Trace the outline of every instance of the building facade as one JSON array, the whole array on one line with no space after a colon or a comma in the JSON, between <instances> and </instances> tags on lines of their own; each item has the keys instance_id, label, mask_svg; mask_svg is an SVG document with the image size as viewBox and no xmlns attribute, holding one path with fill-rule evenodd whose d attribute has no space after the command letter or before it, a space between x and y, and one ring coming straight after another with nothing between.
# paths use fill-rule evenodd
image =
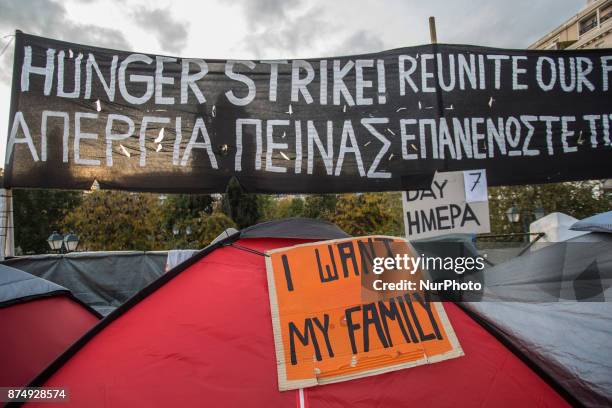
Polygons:
<instances>
[{"instance_id":1,"label":"building facade","mask_svg":"<svg viewBox=\"0 0 612 408\"><path fill-rule=\"evenodd\" d=\"M529 46L528 49L547 49L551 50L570 49L605 48L612 48L612 0L589 0L583 9L564 23Z\"/></svg>"}]
</instances>

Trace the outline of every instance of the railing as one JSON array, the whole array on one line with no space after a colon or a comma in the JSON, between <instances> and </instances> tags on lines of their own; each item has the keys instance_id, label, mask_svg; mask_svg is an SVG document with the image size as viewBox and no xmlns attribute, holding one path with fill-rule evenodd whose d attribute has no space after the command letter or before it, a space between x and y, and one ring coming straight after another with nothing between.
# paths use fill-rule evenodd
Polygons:
<instances>
[{"instance_id":1,"label":"railing","mask_svg":"<svg viewBox=\"0 0 612 408\"><path fill-rule=\"evenodd\" d=\"M598 20L593 20L592 22L585 24L580 23L579 34L579 35L583 35L585 33L598 26L597 21Z\"/></svg>"}]
</instances>

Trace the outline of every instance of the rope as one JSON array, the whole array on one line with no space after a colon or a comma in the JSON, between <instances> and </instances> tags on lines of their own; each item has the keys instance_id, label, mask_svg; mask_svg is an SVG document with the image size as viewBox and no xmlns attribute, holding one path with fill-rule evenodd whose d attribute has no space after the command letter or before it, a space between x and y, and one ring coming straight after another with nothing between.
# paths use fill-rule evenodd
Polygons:
<instances>
[{"instance_id":1,"label":"rope","mask_svg":"<svg viewBox=\"0 0 612 408\"><path fill-rule=\"evenodd\" d=\"M226 245L226 246L230 246L236 249L241 250L255 254L260 256L269 257L269 255L263 252L250 248L235 244L233 243L231 243Z\"/></svg>"},{"instance_id":2,"label":"rope","mask_svg":"<svg viewBox=\"0 0 612 408\"><path fill-rule=\"evenodd\" d=\"M12 43L14 39L15 35L7 35L1 38L3 38L3 39L8 37L12 37L11 38L3 48L1 52L0 50L0 57L4 54L6 50Z\"/></svg>"}]
</instances>

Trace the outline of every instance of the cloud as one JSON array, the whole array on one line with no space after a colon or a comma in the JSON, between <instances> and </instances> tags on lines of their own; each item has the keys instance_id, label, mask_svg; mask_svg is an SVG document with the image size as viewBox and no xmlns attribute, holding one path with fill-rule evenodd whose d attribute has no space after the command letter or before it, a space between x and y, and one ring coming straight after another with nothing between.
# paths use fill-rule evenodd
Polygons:
<instances>
[{"instance_id":1,"label":"cloud","mask_svg":"<svg viewBox=\"0 0 612 408\"><path fill-rule=\"evenodd\" d=\"M70 19L64 6L52 0L24 0L18 1L0 0L0 36L13 34L16 29L20 29L24 32L58 39L62 40L118 49L130 49L129 45L123 34L119 30L74 22ZM8 83L11 77L13 48L11 44L0 58L0 81ZM5 37L0 43L0 52L4 47L6 42L11 40L11 37Z\"/></svg>"},{"instance_id":2,"label":"cloud","mask_svg":"<svg viewBox=\"0 0 612 408\"><path fill-rule=\"evenodd\" d=\"M70 41L112 48L129 49L128 42L119 30L78 23L70 20L64 6L52 0L24 0L18 1L0 0L0 31L3 35L11 33L17 28L29 33Z\"/></svg>"},{"instance_id":3,"label":"cloud","mask_svg":"<svg viewBox=\"0 0 612 408\"><path fill-rule=\"evenodd\" d=\"M302 4L301 0L292 1L282 0L227 0L227 2L235 4L241 4L244 8L244 13L248 24L252 27L263 24L276 23L280 22L288 18L289 12L297 8Z\"/></svg>"},{"instance_id":4,"label":"cloud","mask_svg":"<svg viewBox=\"0 0 612 408\"><path fill-rule=\"evenodd\" d=\"M363 30L359 30L348 37L339 45L333 49L333 53L337 55L352 55L357 54L379 52L384 50L385 48L383 40L370 32Z\"/></svg>"},{"instance_id":5,"label":"cloud","mask_svg":"<svg viewBox=\"0 0 612 408\"><path fill-rule=\"evenodd\" d=\"M303 53L307 50L316 49L316 45L320 45L331 32L332 28L325 16L329 14L323 7L313 7L311 2L307 4L301 0L294 1L276 0L225 0L226 3L240 6L248 32L242 40L242 49L258 59L265 59L299 57L307 57Z\"/></svg>"},{"instance_id":6,"label":"cloud","mask_svg":"<svg viewBox=\"0 0 612 408\"><path fill-rule=\"evenodd\" d=\"M178 54L183 50L187 43L188 35L188 24L181 21L174 20L170 13L170 9L134 9L131 15L134 21L142 28L153 33L161 46L164 50L171 53Z\"/></svg>"},{"instance_id":7,"label":"cloud","mask_svg":"<svg viewBox=\"0 0 612 408\"><path fill-rule=\"evenodd\" d=\"M311 9L293 16L288 16L283 20L264 26L245 38L246 45L260 58L275 58L281 56L293 55L297 52L313 48L318 42L322 41L325 36L330 33L330 29L322 16L324 14L318 9ZM299 57L307 57L303 55Z\"/></svg>"}]
</instances>

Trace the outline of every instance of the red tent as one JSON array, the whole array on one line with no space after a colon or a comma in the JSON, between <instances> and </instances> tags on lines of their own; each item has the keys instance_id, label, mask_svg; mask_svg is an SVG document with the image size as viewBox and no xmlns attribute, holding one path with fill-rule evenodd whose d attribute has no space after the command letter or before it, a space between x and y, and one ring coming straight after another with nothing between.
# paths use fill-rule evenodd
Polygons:
<instances>
[{"instance_id":1,"label":"red tent","mask_svg":"<svg viewBox=\"0 0 612 408\"><path fill-rule=\"evenodd\" d=\"M53 283L7 266L0 265L0 327L2 331L0 338L0 387L25 386L48 365L52 362L76 340L97 323L100 318L99 314L80 302L66 289Z\"/></svg>"},{"instance_id":2,"label":"red tent","mask_svg":"<svg viewBox=\"0 0 612 408\"><path fill-rule=\"evenodd\" d=\"M251 407L361 407L464 406L493 407L540 406L545 407L568 406L567 402L545 381L518 357L456 305L447 302L444 306L465 353L464 357L375 376L301 390L278 392L276 363L263 251L314 240L340 238L347 235L330 224L307 222L302 220L256 226L214 244L160 278L106 318L59 359L32 384L50 387L68 387L71 400L58 406L99 407L157 407L178 406Z\"/></svg>"}]
</instances>

